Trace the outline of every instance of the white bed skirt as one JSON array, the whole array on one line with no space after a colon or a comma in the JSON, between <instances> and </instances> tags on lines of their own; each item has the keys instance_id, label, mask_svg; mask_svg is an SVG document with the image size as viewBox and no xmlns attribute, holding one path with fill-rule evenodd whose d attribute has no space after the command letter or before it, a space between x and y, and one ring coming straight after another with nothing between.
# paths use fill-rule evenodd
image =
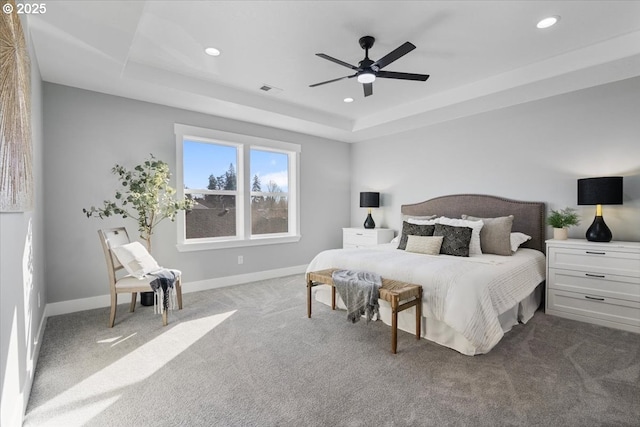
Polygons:
<instances>
[{"instance_id":1,"label":"white bed skirt","mask_svg":"<svg viewBox=\"0 0 640 427\"><path fill-rule=\"evenodd\" d=\"M465 337L441 321L422 316L421 337L452 349L466 355L482 354ZM525 323L532 318L541 303L543 284L539 284L532 293L510 309L497 317L504 333L509 331L519 323ZM415 306L398 313L398 328L415 335ZM318 285L313 288L315 300L331 307L331 285ZM379 307L380 318L386 325L391 325L391 308L389 303L383 300L379 300L380 308ZM338 294L336 294L336 308L346 310L346 307Z\"/></svg>"}]
</instances>

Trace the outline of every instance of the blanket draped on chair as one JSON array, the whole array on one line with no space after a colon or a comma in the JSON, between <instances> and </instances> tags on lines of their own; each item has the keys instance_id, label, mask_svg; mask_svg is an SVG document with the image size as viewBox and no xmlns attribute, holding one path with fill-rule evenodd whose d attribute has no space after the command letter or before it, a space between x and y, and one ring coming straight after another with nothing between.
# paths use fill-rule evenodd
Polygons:
<instances>
[{"instance_id":1,"label":"blanket draped on chair","mask_svg":"<svg viewBox=\"0 0 640 427\"><path fill-rule=\"evenodd\" d=\"M163 313L164 310L173 309L175 308L175 286L178 276L174 270L163 268L150 273L148 274L157 278L149 283L155 294L154 299L154 310L159 313Z\"/></svg>"},{"instance_id":2,"label":"blanket draped on chair","mask_svg":"<svg viewBox=\"0 0 640 427\"><path fill-rule=\"evenodd\" d=\"M379 294L379 289L382 284L382 280L380 276L374 273L361 271L345 270L337 270L332 273L332 278L335 287L347 308L347 319L353 323L359 321L362 315L366 315L366 322L370 321L378 312L379 306L378 302Z\"/></svg>"}]
</instances>

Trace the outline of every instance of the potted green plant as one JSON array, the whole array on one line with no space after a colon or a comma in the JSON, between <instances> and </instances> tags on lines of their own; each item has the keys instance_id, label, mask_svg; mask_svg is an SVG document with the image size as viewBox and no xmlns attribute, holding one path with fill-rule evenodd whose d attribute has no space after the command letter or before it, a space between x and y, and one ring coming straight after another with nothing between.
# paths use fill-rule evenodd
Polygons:
<instances>
[{"instance_id":1,"label":"potted green plant","mask_svg":"<svg viewBox=\"0 0 640 427\"><path fill-rule=\"evenodd\" d=\"M571 226L579 225L580 221L575 209L569 207L559 210L551 210L550 214L547 219L547 224L553 227L554 231L554 239L561 240L566 240L568 235L568 228Z\"/></svg>"},{"instance_id":2,"label":"potted green plant","mask_svg":"<svg viewBox=\"0 0 640 427\"><path fill-rule=\"evenodd\" d=\"M169 184L171 174L168 164L155 158L152 153L149 159L129 170L121 165L116 164L112 169L112 173L118 176L122 189L116 189L114 197L115 201L105 200L103 206L98 208L92 206L88 209L82 209L87 217L97 217L101 218L119 215L123 218L132 218L137 221L140 238L145 241L147 249L151 254L151 239L156 226L163 220L168 218L173 222L179 210L189 210L193 205L193 200L186 198L179 200L175 197L176 191Z\"/></svg>"}]
</instances>

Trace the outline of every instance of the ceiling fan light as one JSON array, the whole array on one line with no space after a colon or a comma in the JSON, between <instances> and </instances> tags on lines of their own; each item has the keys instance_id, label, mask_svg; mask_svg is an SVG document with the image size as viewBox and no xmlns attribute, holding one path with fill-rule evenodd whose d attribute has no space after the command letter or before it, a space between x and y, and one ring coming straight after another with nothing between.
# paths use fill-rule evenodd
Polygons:
<instances>
[{"instance_id":1,"label":"ceiling fan light","mask_svg":"<svg viewBox=\"0 0 640 427\"><path fill-rule=\"evenodd\" d=\"M357 78L358 82L365 84L367 83L371 83L376 80L374 79L376 78L374 74L369 72L367 72L359 74Z\"/></svg>"}]
</instances>

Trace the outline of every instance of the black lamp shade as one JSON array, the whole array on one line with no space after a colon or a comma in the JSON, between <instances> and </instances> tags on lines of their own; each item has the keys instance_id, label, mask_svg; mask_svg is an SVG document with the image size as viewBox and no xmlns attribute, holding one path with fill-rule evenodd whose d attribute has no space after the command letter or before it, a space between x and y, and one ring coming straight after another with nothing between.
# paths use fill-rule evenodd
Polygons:
<instances>
[{"instance_id":1,"label":"black lamp shade","mask_svg":"<svg viewBox=\"0 0 640 427\"><path fill-rule=\"evenodd\" d=\"M578 205L608 205L623 204L623 177L599 177L597 178L590 178L578 179L578 189L577 198Z\"/></svg>"},{"instance_id":2,"label":"black lamp shade","mask_svg":"<svg viewBox=\"0 0 640 427\"><path fill-rule=\"evenodd\" d=\"M360 207L373 208L378 208L380 205L379 200L380 192L360 192Z\"/></svg>"}]
</instances>

